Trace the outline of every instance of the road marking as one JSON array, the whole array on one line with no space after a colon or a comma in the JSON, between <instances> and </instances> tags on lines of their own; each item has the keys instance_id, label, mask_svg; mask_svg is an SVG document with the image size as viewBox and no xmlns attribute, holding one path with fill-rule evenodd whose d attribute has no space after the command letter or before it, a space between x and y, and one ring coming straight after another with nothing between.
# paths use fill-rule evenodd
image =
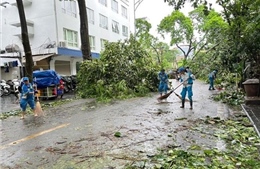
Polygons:
<instances>
[{"instance_id":1,"label":"road marking","mask_svg":"<svg viewBox=\"0 0 260 169\"><path fill-rule=\"evenodd\" d=\"M34 134L21 139L10 143L2 146L0 146L0 150L4 149L10 146L19 144L20 143L34 138L42 135L53 131L67 126L71 124L69 123L65 123L67 124L63 124L61 125L47 130Z\"/></svg>"}]
</instances>

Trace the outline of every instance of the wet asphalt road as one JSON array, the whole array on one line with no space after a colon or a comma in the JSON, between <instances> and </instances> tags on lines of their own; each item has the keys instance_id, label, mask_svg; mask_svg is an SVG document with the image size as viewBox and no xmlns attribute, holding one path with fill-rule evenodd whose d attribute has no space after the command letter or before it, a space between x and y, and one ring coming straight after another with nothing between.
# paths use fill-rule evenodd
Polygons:
<instances>
[{"instance_id":1,"label":"wet asphalt road","mask_svg":"<svg viewBox=\"0 0 260 169\"><path fill-rule=\"evenodd\" d=\"M12 110L19 109L19 104L15 103L17 99L16 98L14 94L10 94L9 96L4 96L0 97L0 104L1 108L0 112L8 112Z\"/></svg>"},{"instance_id":2,"label":"wet asphalt road","mask_svg":"<svg viewBox=\"0 0 260 169\"><path fill-rule=\"evenodd\" d=\"M199 133L193 133L184 129L193 124L192 121L208 116L226 118L233 111L223 104L212 101L209 97L218 91L208 91L208 85L195 80L194 87L194 109L190 111L188 102L186 102L184 109L180 109L180 99L173 94L167 99L167 102L159 103L157 101L158 94L154 93L149 97L143 97L114 102L110 104L98 104L92 99L80 99L69 103L45 110L45 117L34 117L28 114L24 120L20 120L19 117L12 117L1 121L1 134L0 159L1 163L0 167L21 168L31 169L40 168L72 168L75 163L78 168L96 169L117 168L119 169L128 162L147 159L147 156L153 156L158 148L168 145L179 144L185 148L185 140L191 140L195 139L197 143L201 142L205 145L214 147L220 144L214 140L199 137ZM122 137L118 138L114 136L115 131L122 133ZM173 81L173 86L178 86L177 82ZM179 94L181 87L175 91ZM169 133L174 136L169 138ZM176 119L185 119L183 120L174 120Z\"/></svg>"},{"instance_id":3,"label":"wet asphalt road","mask_svg":"<svg viewBox=\"0 0 260 169\"><path fill-rule=\"evenodd\" d=\"M12 110L15 110L20 109L19 103L17 103L17 99L14 94L9 94L11 95L5 96L0 97L0 113L4 112L8 112ZM68 93L66 93L64 94L63 99L69 99L75 97L75 94L72 92ZM45 100L42 102L49 102L53 100L51 100Z\"/></svg>"}]
</instances>

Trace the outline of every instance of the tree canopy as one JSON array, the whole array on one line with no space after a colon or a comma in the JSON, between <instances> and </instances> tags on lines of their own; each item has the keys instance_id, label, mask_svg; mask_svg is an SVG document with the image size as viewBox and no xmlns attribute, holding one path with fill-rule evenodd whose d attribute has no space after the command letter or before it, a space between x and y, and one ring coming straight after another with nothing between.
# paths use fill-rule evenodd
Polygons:
<instances>
[{"instance_id":1,"label":"tree canopy","mask_svg":"<svg viewBox=\"0 0 260 169\"><path fill-rule=\"evenodd\" d=\"M173 6L175 10L182 9L186 3L191 3L194 9L189 15L191 20L193 20L193 27L201 37L206 34L205 40L208 44L204 46L207 54L215 58L220 58L219 63L222 67L222 68L232 72L237 72L243 77L245 68L249 62L251 66L252 77L259 77L260 71L260 59L259 55L260 49L259 42L260 44L259 28L259 10L260 0L216 0L215 4L211 4L206 0L165 0L163 1ZM212 10L215 5L219 5L222 9L220 13L218 13Z\"/></svg>"}]
</instances>

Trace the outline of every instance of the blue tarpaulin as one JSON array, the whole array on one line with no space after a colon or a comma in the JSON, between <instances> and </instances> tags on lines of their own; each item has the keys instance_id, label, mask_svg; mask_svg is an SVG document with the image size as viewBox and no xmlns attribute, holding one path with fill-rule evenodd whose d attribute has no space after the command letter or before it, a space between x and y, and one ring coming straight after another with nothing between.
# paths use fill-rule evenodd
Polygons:
<instances>
[{"instance_id":1,"label":"blue tarpaulin","mask_svg":"<svg viewBox=\"0 0 260 169\"><path fill-rule=\"evenodd\" d=\"M37 88L44 88L55 85L59 85L60 81L60 76L53 70L45 70L41 71L33 71L33 75L34 81L37 85Z\"/></svg>"}]
</instances>

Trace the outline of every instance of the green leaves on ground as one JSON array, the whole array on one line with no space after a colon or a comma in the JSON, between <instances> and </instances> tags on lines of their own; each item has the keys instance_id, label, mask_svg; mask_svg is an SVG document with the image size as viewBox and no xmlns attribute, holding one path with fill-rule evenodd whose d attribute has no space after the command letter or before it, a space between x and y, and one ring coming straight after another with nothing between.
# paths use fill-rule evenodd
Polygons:
<instances>
[{"instance_id":1,"label":"green leaves on ground","mask_svg":"<svg viewBox=\"0 0 260 169\"><path fill-rule=\"evenodd\" d=\"M209 118L204 121L199 121L198 128L209 128L214 131L213 136L214 134L216 140L220 139L224 141L225 145L225 149L211 148L206 147L202 145L191 145L188 150L177 148L179 149L172 149L164 150L154 158L153 157L154 168L159 169L179 169L183 168L196 169L211 168L215 169L222 168L234 169L241 168L247 169L249 168L254 169L259 168L260 164L259 147L260 149L260 140L255 131L253 127L246 127L251 122L245 117L240 117L233 120L221 121ZM209 123L206 121L217 121L214 123Z\"/></svg>"},{"instance_id":2,"label":"green leaves on ground","mask_svg":"<svg viewBox=\"0 0 260 169\"><path fill-rule=\"evenodd\" d=\"M121 133L119 132L115 132L114 136L117 137L121 137Z\"/></svg>"}]
</instances>

